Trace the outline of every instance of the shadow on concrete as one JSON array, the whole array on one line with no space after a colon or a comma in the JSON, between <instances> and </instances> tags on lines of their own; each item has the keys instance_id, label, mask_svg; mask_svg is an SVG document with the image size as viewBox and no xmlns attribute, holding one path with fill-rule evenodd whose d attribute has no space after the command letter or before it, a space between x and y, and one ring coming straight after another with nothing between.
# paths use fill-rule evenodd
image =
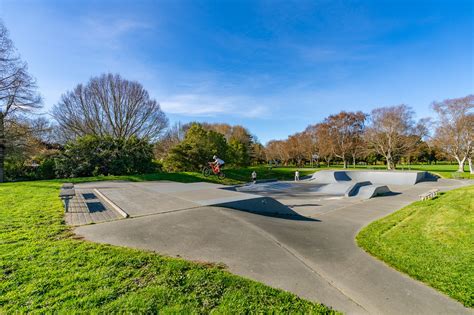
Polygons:
<instances>
[{"instance_id":1,"label":"shadow on concrete","mask_svg":"<svg viewBox=\"0 0 474 315\"><path fill-rule=\"evenodd\" d=\"M382 194L376 196L376 198L381 197L391 196L400 195L401 193L402 192L397 192L392 191Z\"/></svg>"},{"instance_id":2,"label":"shadow on concrete","mask_svg":"<svg viewBox=\"0 0 474 315\"><path fill-rule=\"evenodd\" d=\"M106 208L104 206L101 202L87 202L86 204L89 211L89 212L93 213L94 212L99 212L106 211Z\"/></svg>"},{"instance_id":3,"label":"shadow on concrete","mask_svg":"<svg viewBox=\"0 0 474 315\"><path fill-rule=\"evenodd\" d=\"M305 204L300 204L290 205L286 205L290 208L306 207L311 207L322 206L319 204L314 204L309 203Z\"/></svg>"},{"instance_id":4,"label":"shadow on concrete","mask_svg":"<svg viewBox=\"0 0 474 315\"><path fill-rule=\"evenodd\" d=\"M282 219L296 221L318 222L322 222L321 220L313 218L303 216L298 214L294 215L289 215L275 214L255 213L256 214L257 214L269 217Z\"/></svg>"},{"instance_id":5,"label":"shadow on concrete","mask_svg":"<svg viewBox=\"0 0 474 315\"><path fill-rule=\"evenodd\" d=\"M83 193L82 195L85 200L97 199L98 198L94 195L96 194L90 193Z\"/></svg>"},{"instance_id":6,"label":"shadow on concrete","mask_svg":"<svg viewBox=\"0 0 474 315\"><path fill-rule=\"evenodd\" d=\"M286 220L296 221L317 222L322 222L321 220L313 218L303 216L294 212L294 214L289 214L269 213L257 212L246 210L241 209L229 208L235 211L241 211L246 212L257 215L268 217L281 219Z\"/></svg>"}]
</instances>

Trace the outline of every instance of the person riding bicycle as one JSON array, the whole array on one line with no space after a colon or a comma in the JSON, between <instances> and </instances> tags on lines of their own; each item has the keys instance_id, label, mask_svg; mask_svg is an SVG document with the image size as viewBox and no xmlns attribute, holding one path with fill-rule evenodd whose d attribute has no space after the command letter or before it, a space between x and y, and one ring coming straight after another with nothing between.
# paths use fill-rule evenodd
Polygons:
<instances>
[{"instance_id":1,"label":"person riding bicycle","mask_svg":"<svg viewBox=\"0 0 474 315\"><path fill-rule=\"evenodd\" d=\"M212 163L216 169L218 174L219 172L220 174L222 166L226 163L222 160L223 159L218 158L215 154L213 157L213 161L214 160Z\"/></svg>"}]
</instances>

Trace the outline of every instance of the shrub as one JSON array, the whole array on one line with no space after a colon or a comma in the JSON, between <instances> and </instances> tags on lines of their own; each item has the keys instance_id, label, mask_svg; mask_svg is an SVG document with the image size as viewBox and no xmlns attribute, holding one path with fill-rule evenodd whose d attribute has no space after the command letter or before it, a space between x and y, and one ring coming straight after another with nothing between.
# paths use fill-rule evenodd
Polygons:
<instances>
[{"instance_id":1,"label":"shrub","mask_svg":"<svg viewBox=\"0 0 474 315\"><path fill-rule=\"evenodd\" d=\"M155 170L155 165L153 162L153 154L152 145L145 140L132 137L128 139L118 138L114 138L109 136L101 137L88 135L83 137L78 138L74 141L67 144L64 151L56 160L55 166L56 174L60 177L76 177L106 175L118 175L135 174L151 172Z\"/></svg>"},{"instance_id":2,"label":"shrub","mask_svg":"<svg viewBox=\"0 0 474 315\"><path fill-rule=\"evenodd\" d=\"M194 171L198 170L209 161L210 161L213 155L217 155L223 159L227 159L227 142L223 135L212 130L205 130L200 124L194 123L188 130L183 141L171 149L163 164L166 169L172 171Z\"/></svg>"},{"instance_id":3,"label":"shrub","mask_svg":"<svg viewBox=\"0 0 474 315\"><path fill-rule=\"evenodd\" d=\"M37 170L37 174L36 178L39 179L52 179L56 177L55 170L55 164L56 166L55 160L56 156L51 156L47 157L41 161Z\"/></svg>"}]
</instances>

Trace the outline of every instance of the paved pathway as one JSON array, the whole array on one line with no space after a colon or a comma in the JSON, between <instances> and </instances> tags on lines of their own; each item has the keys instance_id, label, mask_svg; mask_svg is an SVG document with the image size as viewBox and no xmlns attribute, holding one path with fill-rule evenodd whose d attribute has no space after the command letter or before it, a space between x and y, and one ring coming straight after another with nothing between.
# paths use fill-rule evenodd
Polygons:
<instances>
[{"instance_id":1,"label":"paved pathway","mask_svg":"<svg viewBox=\"0 0 474 315\"><path fill-rule=\"evenodd\" d=\"M92 189L76 189L76 195L71 200L69 206L69 211L65 215L66 224L75 226L93 223L97 223L115 220L124 218L118 212L114 210L112 206Z\"/></svg>"},{"instance_id":2,"label":"paved pathway","mask_svg":"<svg viewBox=\"0 0 474 315\"><path fill-rule=\"evenodd\" d=\"M434 187L447 190L467 184L459 181L440 180L439 182L425 182L415 186L395 187L402 194L349 203L345 202L313 214L314 220L296 220L261 215L217 207L202 207L80 227L75 232L90 240L118 245L149 249L165 254L193 260L220 262L225 263L231 272L260 281L272 286L293 292L305 298L318 301L350 314L474 314L473 310L465 308L458 302L415 280L389 267L366 253L355 244L354 237L363 226L418 199L418 195Z\"/></svg>"}]
</instances>

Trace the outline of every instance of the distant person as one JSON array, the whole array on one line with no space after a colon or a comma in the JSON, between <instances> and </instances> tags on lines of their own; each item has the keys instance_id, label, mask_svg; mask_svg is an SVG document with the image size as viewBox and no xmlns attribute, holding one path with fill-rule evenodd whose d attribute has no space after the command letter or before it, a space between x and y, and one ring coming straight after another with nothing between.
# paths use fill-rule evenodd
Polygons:
<instances>
[{"instance_id":1,"label":"distant person","mask_svg":"<svg viewBox=\"0 0 474 315\"><path fill-rule=\"evenodd\" d=\"M257 174L254 170L251 175L253 183L256 183L257 178Z\"/></svg>"},{"instance_id":2,"label":"distant person","mask_svg":"<svg viewBox=\"0 0 474 315\"><path fill-rule=\"evenodd\" d=\"M300 173L299 175L299 170L296 170L295 173L295 181L299 181L300 180L299 177Z\"/></svg>"},{"instance_id":3,"label":"distant person","mask_svg":"<svg viewBox=\"0 0 474 315\"><path fill-rule=\"evenodd\" d=\"M215 161L212 162L214 166L215 166L218 173L220 173L222 168L225 163L222 159L218 158L215 154L213 157L213 160Z\"/></svg>"}]
</instances>

